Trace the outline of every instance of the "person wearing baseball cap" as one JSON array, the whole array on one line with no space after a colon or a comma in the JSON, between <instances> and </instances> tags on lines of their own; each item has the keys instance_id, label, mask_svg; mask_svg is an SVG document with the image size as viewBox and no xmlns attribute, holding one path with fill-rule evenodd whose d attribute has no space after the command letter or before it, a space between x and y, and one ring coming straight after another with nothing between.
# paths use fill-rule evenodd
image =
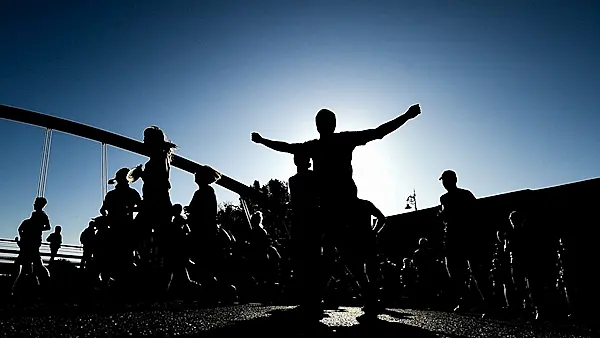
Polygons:
<instances>
[{"instance_id":1,"label":"person wearing baseball cap","mask_svg":"<svg viewBox=\"0 0 600 338\"><path fill-rule=\"evenodd\" d=\"M482 251L482 247L486 243L480 235L480 228L475 218L476 208L475 203L477 199L471 191L457 187L457 173L452 170L445 170L439 178L447 192L440 197L441 211L439 215L445 225L445 245L447 270L454 285L458 303L454 310L456 312L464 311L470 308L478 308L482 310L485 317L486 304L488 300L490 285L484 265L487 258ZM475 281L476 291L481 300L482 308L476 304L467 304L469 297L471 276Z\"/></svg>"},{"instance_id":2,"label":"person wearing baseball cap","mask_svg":"<svg viewBox=\"0 0 600 338\"><path fill-rule=\"evenodd\" d=\"M443 183L445 179L449 183L453 180L454 180L456 184L457 178L457 176L455 171L451 170L445 170L441 175L439 179L440 181L441 179Z\"/></svg>"}]
</instances>

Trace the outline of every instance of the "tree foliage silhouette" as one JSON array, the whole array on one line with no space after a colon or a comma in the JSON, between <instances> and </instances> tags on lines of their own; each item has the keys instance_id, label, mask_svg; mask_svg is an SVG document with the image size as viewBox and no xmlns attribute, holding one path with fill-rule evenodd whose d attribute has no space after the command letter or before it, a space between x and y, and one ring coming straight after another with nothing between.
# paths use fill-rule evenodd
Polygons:
<instances>
[{"instance_id":1,"label":"tree foliage silhouette","mask_svg":"<svg viewBox=\"0 0 600 338\"><path fill-rule=\"evenodd\" d=\"M250 214L258 211L263 212L263 225L274 240L281 241L286 241L288 237L285 224L289 224L288 205L290 198L287 182L276 179L272 179L266 184L261 186L259 181L255 180L249 187L267 197L268 206L258 204L251 200L246 200ZM248 229L249 225L240 200L238 205L228 202L220 204L217 216L217 221L225 227L232 229Z\"/></svg>"}]
</instances>

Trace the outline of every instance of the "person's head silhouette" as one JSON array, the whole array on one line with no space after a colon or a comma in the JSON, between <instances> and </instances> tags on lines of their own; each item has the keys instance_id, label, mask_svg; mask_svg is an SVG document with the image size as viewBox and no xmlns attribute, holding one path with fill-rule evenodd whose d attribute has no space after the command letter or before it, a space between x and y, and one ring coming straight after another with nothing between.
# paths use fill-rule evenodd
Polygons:
<instances>
[{"instance_id":1,"label":"person's head silhouette","mask_svg":"<svg viewBox=\"0 0 600 338\"><path fill-rule=\"evenodd\" d=\"M445 170L440 177L439 180L441 180L444 187L448 191L456 188L457 186L457 177L456 173L452 170Z\"/></svg>"},{"instance_id":2,"label":"person's head silhouette","mask_svg":"<svg viewBox=\"0 0 600 338\"><path fill-rule=\"evenodd\" d=\"M205 165L201 165L196 172L194 177L195 181L199 186L204 185L209 185L214 183L218 181L223 176L219 172L214 169L210 167Z\"/></svg>"},{"instance_id":3,"label":"person's head silhouette","mask_svg":"<svg viewBox=\"0 0 600 338\"><path fill-rule=\"evenodd\" d=\"M311 167L310 158L310 157L304 154L303 154L298 153L294 154L294 163L299 171L302 171L307 170Z\"/></svg>"},{"instance_id":4,"label":"person's head silhouette","mask_svg":"<svg viewBox=\"0 0 600 338\"><path fill-rule=\"evenodd\" d=\"M181 215L183 210L183 206L180 204L175 204L172 206L173 216L179 216Z\"/></svg>"},{"instance_id":5,"label":"person's head silhouette","mask_svg":"<svg viewBox=\"0 0 600 338\"><path fill-rule=\"evenodd\" d=\"M328 109L320 109L316 116L315 120L318 132L322 136L327 136L333 134L335 130L336 126L336 117L334 112Z\"/></svg>"},{"instance_id":6,"label":"person's head silhouette","mask_svg":"<svg viewBox=\"0 0 600 338\"><path fill-rule=\"evenodd\" d=\"M129 179L128 177L130 170L129 168L121 168L116 172L115 177L109 180L107 184L127 184L129 183Z\"/></svg>"},{"instance_id":7,"label":"person's head silhouette","mask_svg":"<svg viewBox=\"0 0 600 338\"><path fill-rule=\"evenodd\" d=\"M47 201L46 198L42 197L37 197L34 202L34 210L36 210L40 211L47 205Z\"/></svg>"},{"instance_id":8,"label":"person's head silhouette","mask_svg":"<svg viewBox=\"0 0 600 338\"><path fill-rule=\"evenodd\" d=\"M56 225L55 228L55 232L59 234L61 233L62 229L63 228L59 225Z\"/></svg>"},{"instance_id":9,"label":"person's head silhouette","mask_svg":"<svg viewBox=\"0 0 600 338\"><path fill-rule=\"evenodd\" d=\"M144 130L143 135L143 140L144 144L148 147L152 154L165 154L169 159L175 149L177 149L177 145L174 144L169 141L168 140L165 134L159 127L155 126L150 126Z\"/></svg>"},{"instance_id":10,"label":"person's head silhouette","mask_svg":"<svg viewBox=\"0 0 600 338\"><path fill-rule=\"evenodd\" d=\"M251 217L251 222L253 226L257 226L262 227L263 215L261 211L256 211Z\"/></svg>"}]
</instances>

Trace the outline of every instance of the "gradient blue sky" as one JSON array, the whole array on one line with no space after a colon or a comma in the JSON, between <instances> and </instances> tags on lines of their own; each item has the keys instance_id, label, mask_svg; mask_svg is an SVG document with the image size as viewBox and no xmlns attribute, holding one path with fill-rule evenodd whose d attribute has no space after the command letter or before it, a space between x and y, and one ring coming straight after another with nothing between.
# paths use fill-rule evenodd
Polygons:
<instances>
[{"instance_id":1,"label":"gradient blue sky","mask_svg":"<svg viewBox=\"0 0 600 338\"><path fill-rule=\"evenodd\" d=\"M420 208L435 206L444 191L437 177L447 167L457 170L460 184L481 197L527 188L539 188L598 176L600 78L599 5L591 1L427 1L99 1L7 1L0 3L0 102L78 121L140 139L144 128L156 123L180 146L179 154L214 167L247 184L272 178L285 180L296 172L290 155L276 153L250 142L250 132L259 131L267 138L302 141L317 137L313 116L320 107L328 107L338 114L338 131L375 127L401 113L412 103L421 102L423 114L388 137L356 150L353 164L360 197L370 199L388 215L404 212L405 199L415 188ZM77 244L79 233L101 205L101 144L55 132L53 140L46 193L51 223L64 225L64 242ZM15 237L18 223L29 215L36 190L45 130L0 119L0 192L0 237ZM172 170L172 201L187 204L196 188L192 176L176 169ZM109 149L109 176L119 168L144 163L145 158L114 148ZM218 187L219 201L237 201L237 196Z\"/></svg>"}]
</instances>

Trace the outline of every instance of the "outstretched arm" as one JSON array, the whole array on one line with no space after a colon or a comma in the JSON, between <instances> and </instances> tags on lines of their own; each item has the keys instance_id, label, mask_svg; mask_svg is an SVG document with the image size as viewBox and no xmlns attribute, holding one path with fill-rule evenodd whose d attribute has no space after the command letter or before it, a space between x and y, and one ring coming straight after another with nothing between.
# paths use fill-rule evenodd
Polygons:
<instances>
[{"instance_id":1,"label":"outstretched arm","mask_svg":"<svg viewBox=\"0 0 600 338\"><path fill-rule=\"evenodd\" d=\"M261 144L271 149L279 152L283 152L292 154L300 152L301 144L296 143L296 144L287 143L287 142L271 140L264 138L258 133L254 132L252 135L252 141L256 143Z\"/></svg>"},{"instance_id":2,"label":"outstretched arm","mask_svg":"<svg viewBox=\"0 0 600 338\"><path fill-rule=\"evenodd\" d=\"M364 145L374 140L381 139L399 128L409 120L418 116L421 112L419 104L415 104L408 109L405 113L392 120L385 123L374 129L370 129L361 131L349 132L345 133L353 140L351 142L356 145Z\"/></svg>"},{"instance_id":3,"label":"outstretched arm","mask_svg":"<svg viewBox=\"0 0 600 338\"><path fill-rule=\"evenodd\" d=\"M397 130L409 120L414 118L421 113L420 104L415 104L410 107L405 113L399 116L394 119L383 124L376 128L374 132L375 139L380 139L393 132Z\"/></svg>"}]
</instances>

